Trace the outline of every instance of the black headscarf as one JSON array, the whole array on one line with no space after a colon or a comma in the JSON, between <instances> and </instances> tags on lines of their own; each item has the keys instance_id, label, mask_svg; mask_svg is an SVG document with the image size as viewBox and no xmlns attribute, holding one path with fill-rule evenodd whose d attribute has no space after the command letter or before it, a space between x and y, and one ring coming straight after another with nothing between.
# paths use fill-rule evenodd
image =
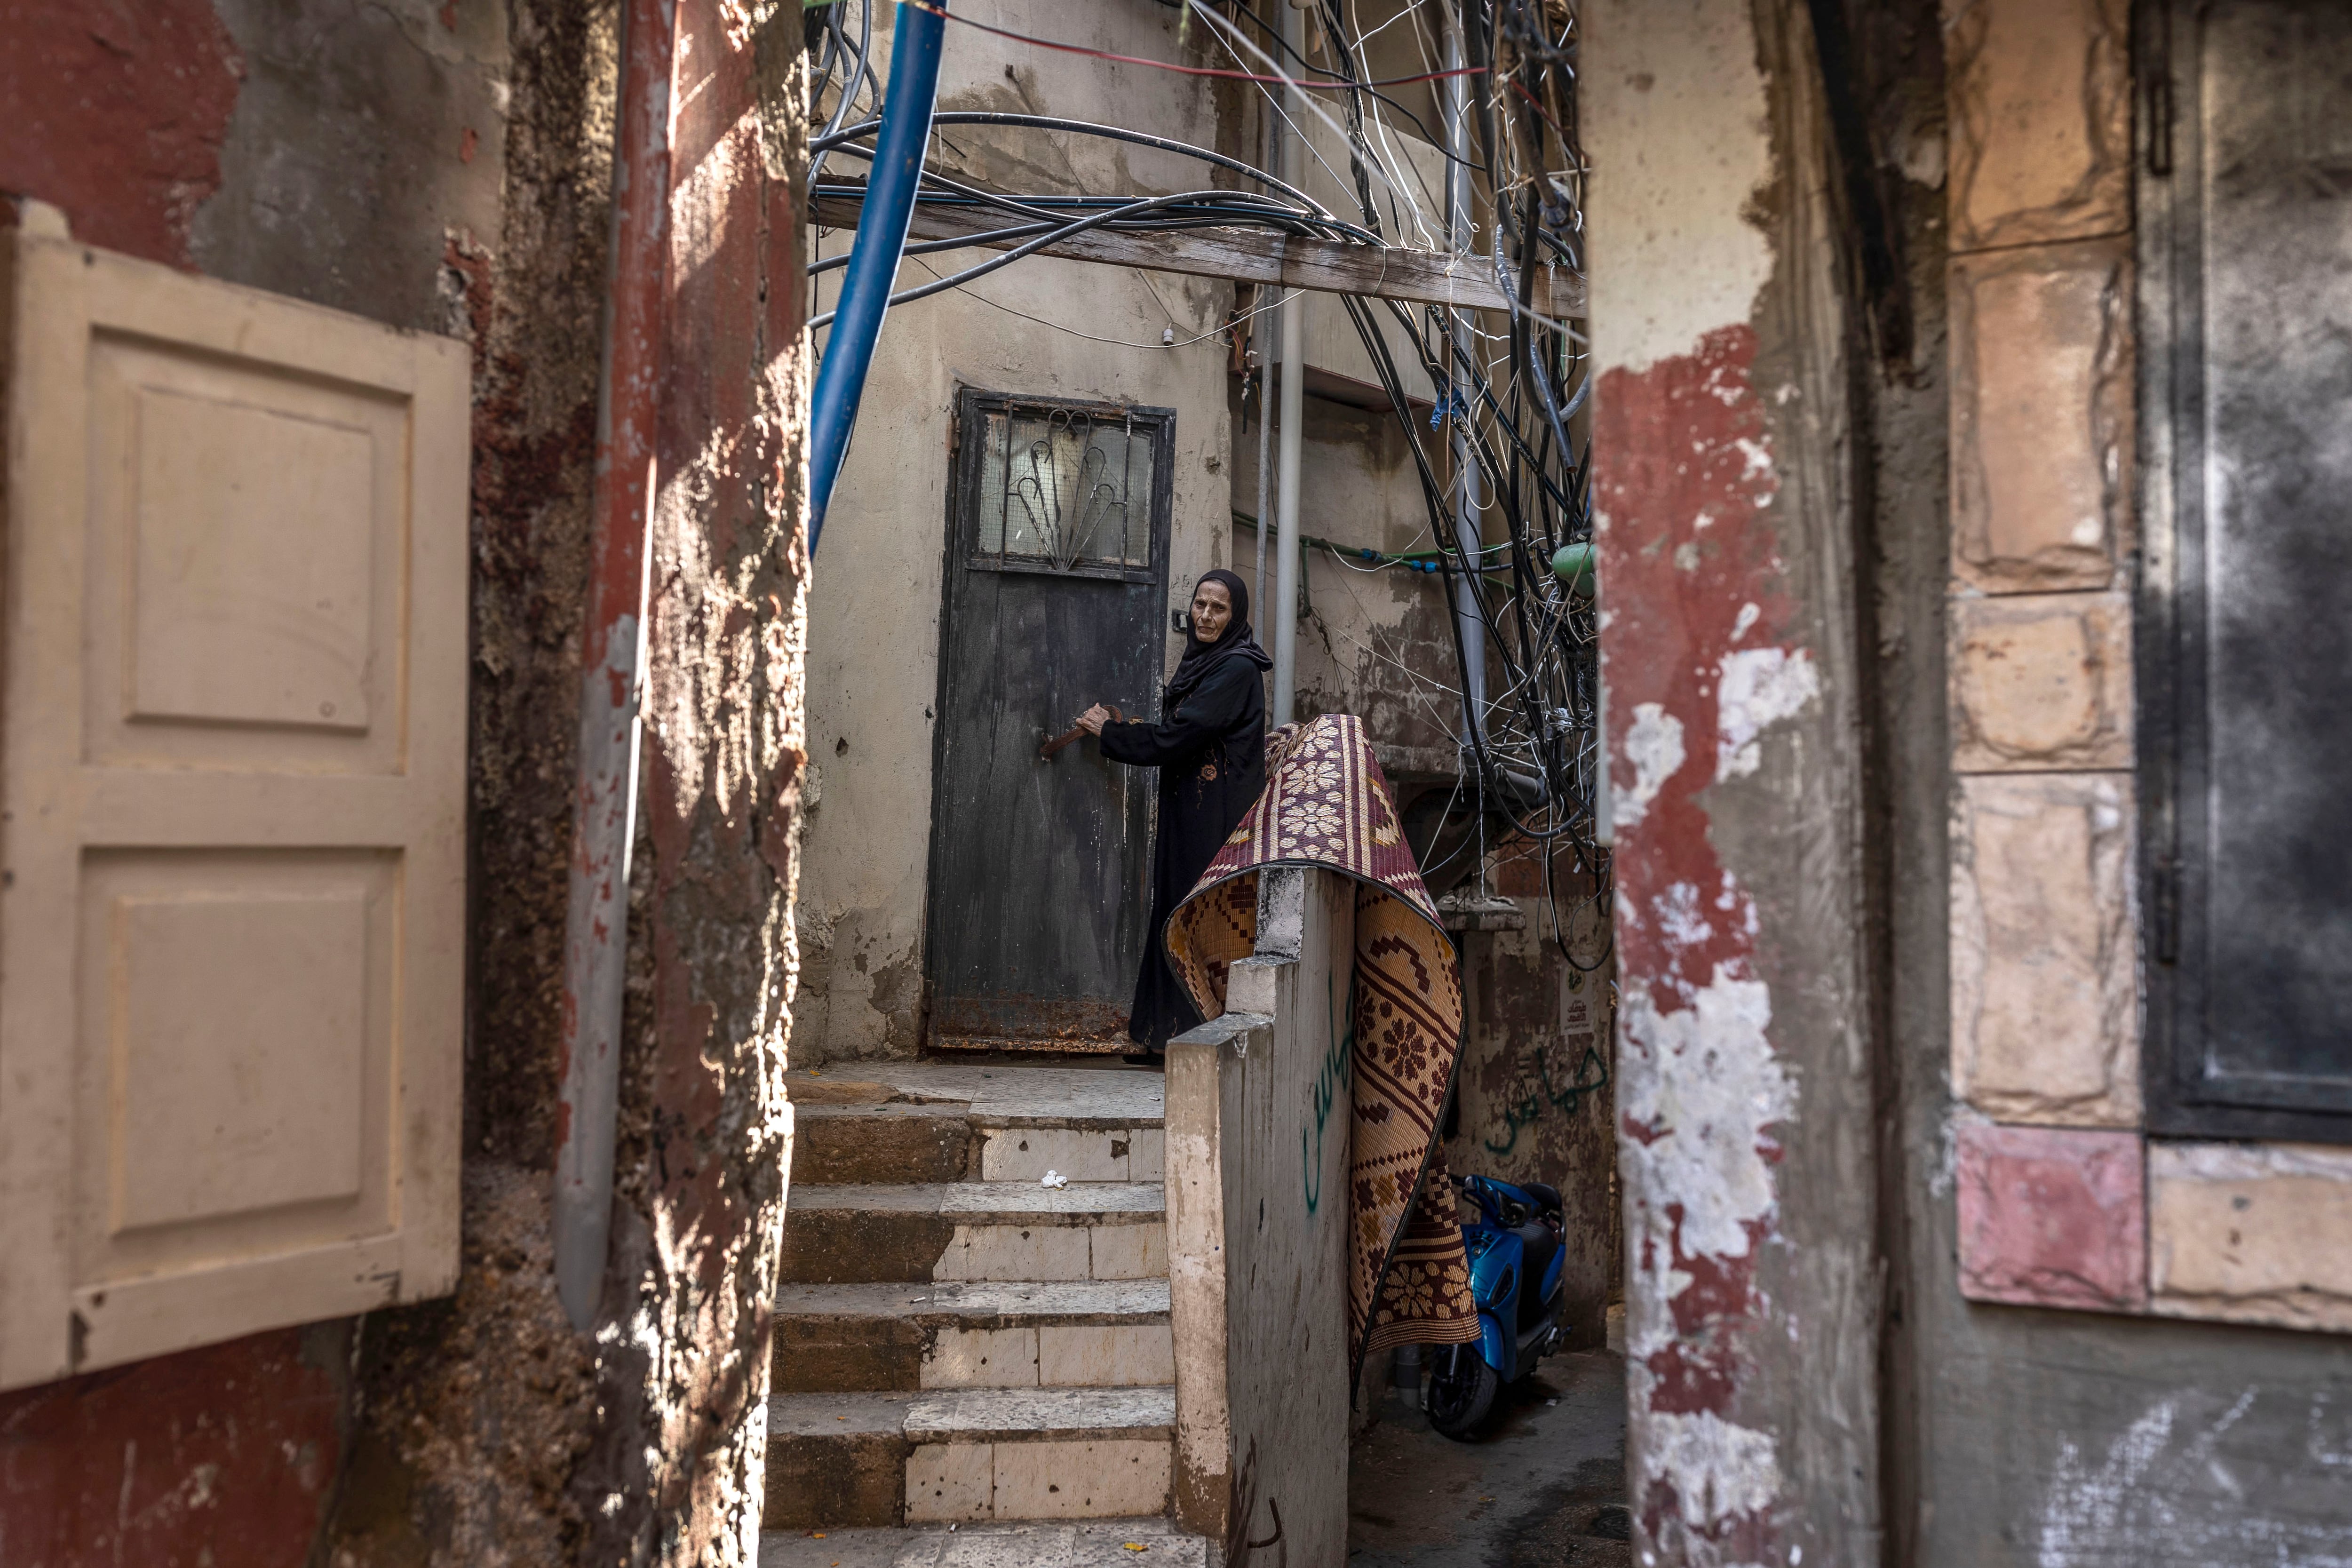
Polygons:
<instances>
[{"instance_id":1,"label":"black headscarf","mask_svg":"<svg viewBox=\"0 0 2352 1568\"><path fill-rule=\"evenodd\" d=\"M1212 670L1233 658L1245 658L1262 671L1271 668L1273 661L1255 639L1249 617L1249 593L1242 578L1229 571L1214 568L1196 582L1195 595L1201 584L1215 580L1226 588L1234 610L1221 637L1214 643L1203 643L1191 625L1188 612L1186 652L1164 691L1162 714L1172 714L1177 705L1201 684Z\"/></svg>"}]
</instances>

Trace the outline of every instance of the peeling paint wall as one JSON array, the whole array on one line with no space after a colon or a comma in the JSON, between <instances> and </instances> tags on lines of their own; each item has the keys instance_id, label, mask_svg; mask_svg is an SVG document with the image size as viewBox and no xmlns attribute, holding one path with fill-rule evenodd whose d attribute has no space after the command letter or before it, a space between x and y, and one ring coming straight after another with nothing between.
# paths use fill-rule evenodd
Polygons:
<instances>
[{"instance_id":1,"label":"peeling paint wall","mask_svg":"<svg viewBox=\"0 0 2352 1568\"><path fill-rule=\"evenodd\" d=\"M445 5L317 0L295 6L223 0L90 6L25 1L0 16L0 190L61 208L75 237L98 246L337 308L396 326L483 341L480 329L499 257L509 83L515 69L507 5L477 0ZM304 1562L336 1505L349 1503L364 1379L356 1369L388 1315L252 1336L0 1397L0 1561L38 1568L119 1563ZM477 731L476 773L545 771L517 735ZM477 406L477 441L511 450L531 424L506 406ZM499 1087L499 1067L468 1063L468 1116ZM477 476L478 521L509 515ZM505 1128L490 1123L466 1140L502 1155ZM601 209L589 190L593 255L602 257ZM590 300L587 384L593 397L593 299ZM556 777L553 808L568 811L568 788ZM494 912L481 926L504 931L513 923ZM562 353L550 341L541 362L560 364ZM495 658L506 648L494 635L479 641Z\"/></svg>"},{"instance_id":2,"label":"peeling paint wall","mask_svg":"<svg viewBox=\"0 0 2352 1568\"><path fill-rule=\"evenodd\" d=\"M302 1561L337 1485L348 1432L352 1325L346 1321L259 1335L10 1394L0 1400L0 1560L14 1568L64 1568L126 1563L163 1565Z\"/></svg>"},{"instance_id":3,"label":"peeling paint wall","mask_svg":"<svg viewBox=\"0 0 2352 1568\"><path fill-rule=\"evenodd\" d=\"M1694 0L1664 5L1611 0L1587 7L1586 140L1595 164L1591 211L1603 658L1612 712L1626 716L1612 743L1618 819L1619 1116L1626 1223L1631 1487L1643 1562L1696 1565L1874 1563L1878 1552L1874 1247L1852 576L1843 463L1844 350L1822 146L1825 134L1807 17L1795 6Z\"/></svg>"},{"instance_id":4,"label":"peeling paint wall","mask_svg":"<svg viewBox=\"0 0 2352 1568\"><path fill-rule=\"evenodd\" d=\"M148 259L186 267L189 228L197 208L222 184L221 149L247 67L230 31L207 0L171 0L140 7L19 3L4 13L10 47L0 54L0 121L10 132L0 143L0 191L37 197L64 211L74 234L90 243Z\"/></svg>"},{"instance_id":5,"label":"peeling paint wall","mask_svg":"<svg viewBox=\"0 0 2352 1568\"><path fill-rule=\"evenodd\" d=\"M442 271L447 247L495 244L500 230L506 119L509 104L509 8L494 4L444 5L437 0L215 0L243 64L243 79L221 143L221 182L191 216L187 256L198 271L356 313L465 337L463 302Z\"/></svg>"}]
</instances>

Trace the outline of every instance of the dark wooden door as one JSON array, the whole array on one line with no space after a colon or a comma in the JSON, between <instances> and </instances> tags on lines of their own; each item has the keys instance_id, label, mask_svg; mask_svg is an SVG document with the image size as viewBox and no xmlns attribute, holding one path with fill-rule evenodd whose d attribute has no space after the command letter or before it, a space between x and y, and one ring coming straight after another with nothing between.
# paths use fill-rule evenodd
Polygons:
<instances>
[{"instance_id":1,"label":"dark wooden door","mask_svg":"<svg viewBox=\"0 0 2352 1568\"><path fill-rule=\"evenodd\" d=\"M967 390L959 398L936 739L927 973L930 988L929 1044L948 1048L1118 1049L1148 930L1154 776L1106 762L1087 741L1041 762L1039 746L1097 700L1135 715L1155 715L1163 664L1172 416L1171 410L1037 402Z\"/></svg>"}]
</instances>

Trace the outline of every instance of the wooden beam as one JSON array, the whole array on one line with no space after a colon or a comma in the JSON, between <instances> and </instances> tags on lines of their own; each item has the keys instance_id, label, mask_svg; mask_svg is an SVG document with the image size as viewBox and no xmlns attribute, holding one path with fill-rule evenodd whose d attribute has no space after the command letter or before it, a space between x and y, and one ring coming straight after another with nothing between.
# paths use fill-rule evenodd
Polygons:
<instances>
[{"instance_id":1,"label":"wooden beam","mask_svg":"<svg viewBox=\"0 0 2352 1568\"><path fill-rule=\"evenodd\" d=\"M1502 310L1507 306L1486 263L1478 259L1402 247L1381 247L1286 236L1255 228L1222 227L1151 233L1095 229L1047 247L1040 254L1192 276L1474 310ZM910 228L911 239L949 239L1012 225L1016 215L969 207L918 204ZM1538 268L1529 305L1537 314L1559 320L1585 316L1586 286L1581 275L1565 268ZM855 228L860 220L860 202L821 196L814 204L814 221L832 227ZM986 248L1008 249L1024 241L982 241Z\"/></svg>"}]
</instances>

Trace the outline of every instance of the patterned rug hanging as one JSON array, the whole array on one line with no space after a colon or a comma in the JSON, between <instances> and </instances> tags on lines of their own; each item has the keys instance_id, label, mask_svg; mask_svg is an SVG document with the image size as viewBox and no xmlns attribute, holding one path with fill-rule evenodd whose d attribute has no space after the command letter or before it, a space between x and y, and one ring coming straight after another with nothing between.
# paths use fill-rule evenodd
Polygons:
<instances>
[{"instance_id":1,"label":"patterned rug hanging","mask_svg":"<svg viewBox=\"0 0 2352 1568\"><path fill-rule=\"evenodd\" d=\"M1223 1013L1229 965L1255 952L1259 869L1298 865L1337 872L1357 880L1352 1019L1349 1258L1351 1387L1368 1352L1401 1344L1468 1342L1480 1332L1448 1173L1436 1131L1459 1050L1464 1014L1457 962L1404 836L1388 786L1356 717L1330 714L1269 736L1266 790L1169 922L1164 942L1172 965L1205 1018Z\"/></svg>"}]
</instances>

